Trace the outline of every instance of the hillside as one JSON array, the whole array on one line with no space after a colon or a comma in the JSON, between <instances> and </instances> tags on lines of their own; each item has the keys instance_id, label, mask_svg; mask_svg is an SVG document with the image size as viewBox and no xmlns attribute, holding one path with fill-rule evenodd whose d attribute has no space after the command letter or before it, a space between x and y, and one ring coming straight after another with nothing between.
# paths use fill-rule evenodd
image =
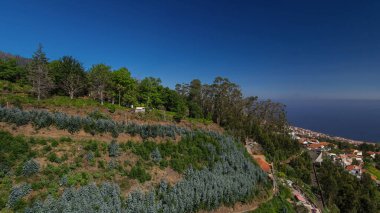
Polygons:
<instances>
[{"instance_id":1,"label":"hillside","mask_svg":"<svg viewBox=\"0 0 380 213\"><path fill-rule=\"evenodd\" d=\"M140 124L131 123L121 124L111 120L69 116L60 112L55 114L40 110L26 111L10 108L0 108L0 120L15 130L31 123L36 132L44 131L50 132L53 127L66 131L66 135L58 139L47 137L34 137L17 135L1 132L1 145L4 149L1 155L3 181L1 186L2 206L15 209L30 208L29 211L37 212L59 206L58 211L66 212L70 209L88 211L95 209L106 211L118 211L122 209L128 212L134 212L149 208L154 211L171 209L177 212L186 212L201 209L213 209L222 204L231 205L238 201L248 201L257 195L260 190L270 189L270 183L264 173L249 159L244 148L227 136L223 136L218 133L187 129L176 126ZM83 128L86 132L90 126L97 130L90 134L113 134L113 141L78 140L71 139ZM128 140L119 139L114 133L131 135ZM43 205L38 205L37 200L47 200ZM113 199L111 203L101 202L101 200ZM128 204L120 204L125 198ZM11 189L10 195L6 192ZM86 205L80 205L84 201Z\"/></svg>"},{"instance_id":2,"label":"hillside","mask_svg":"<svg viewBox=\"0 0 380 213\"><path fill-rule=\"evenodd\" d=\"M159 79L149 78L138 81L129 77L128 70L114 71L108 74L120 75L130 82L122 84L127 88L120 91L109 82L107 86L115 91L104 90L103 96L94 95L92 88L84 88L74 96L65 96L65 88L58 80L54 89L50 88L49 93L37 94L36 87L43 88L30 81L32 68L38 60L36 55L31 67L23 67L6 59L0 68L0 145L1 149L0 156L0 208L4 211L49 212L53 211L60 212L164 212L229 211L250 210L272 197L272 180L261 169L251 157L241 142L246 132L238 128L248 116L258 112L253 108L249 114L237 113L241 108L232 109L208 98L195 100L200 94L200 88L196 91L184 85L177 91L161 86ZM238 86L225 79L216 79L221 82L215 84L212 93L224 93L222 87L230 87L235 93L225 93L224 98L218 101L241 103L248 101L242 98ZM135 114L133 105L145 106L147 112ZM127 97L125 93L131 94L128 84L136 84L134 97ZM252 99L252 103L272 106L271 102L262 102ZM92 79L89 84L94 84L101 79ZM115 84L121 79L111 77ZM55 60L48 65L55 67ZM50 68L59 72L61 68ZM202 102L207 105L200 109ZM107 68L100 65L96 69ZM188 90L185 94L179 91Z\"/></svg>"},{"instance_id":3,"label":"hillside","mask_svg":"<svg viewBox=\"0 0 380 213\"><path fill-rule=\"evenodd\" d=\"M292 134L287 122L285 108L283 104L255 97L244 97L240 87L226 78L218 77L210 84L204 84L197 78L188 83L177 84L175 89L163 86L160 78L148 77L137 80L125 66L115 70L105 64L96 64L86 71L80 62L71 56L64 56L57 60L49 61L40 45L27 66L23 66L8 58L0 61L0 206L2 212L240 212L248 211L267 212L331 212L350 209L362 212L377 212L380 207L376 202L370 204L370 196L380 200L379 191L369 175L364 174L361 180L342 169L338 161L332 163L330 158L324 158L323 166L316 169L314 161L319 152L312 150L296 139L302 135ZM379 159L366 157L368 171L376 176ZM337 143L337 152L351 151L353 144ZM378 147L362 144L356 148L365 151L377 151Z\"/></svg>"}]
</instances>

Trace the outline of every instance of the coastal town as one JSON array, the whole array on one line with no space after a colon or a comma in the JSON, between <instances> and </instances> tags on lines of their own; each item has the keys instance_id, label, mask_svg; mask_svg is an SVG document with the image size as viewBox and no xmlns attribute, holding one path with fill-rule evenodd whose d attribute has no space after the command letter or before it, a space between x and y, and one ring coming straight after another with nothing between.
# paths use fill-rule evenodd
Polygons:
<instances>
[{"instance_id":1,"label":"coastal town","mask_svg":"<svg viewBox=\"0 0 380 213\"><path fill-rule=\"evenodd\" d=\"M341 166L348 172L358 178L361 178L362 174L366 173L370 174L372 179L380 186L380 176L379 178L380 171L371 164L376 157L380 157L380 151L363 151L358 148L362 144L367 144L372 145L372 143L365 142L348 139L340 137L330 136L326 134L320 133L305 129L297 127L291 127L292 132L290 133L294 139L296 139L301 144L308 150L312 153L319 155L314 161L314 163L320 166L324 159L328 158L337 165ZM349 147L339 148L336 142L340 143L344 143L352 145L352 147L348 148ZM335 143L323 141L324 140L334 141Z\"/></svg>"},{"instance_id":2,"label":"coastal town","mask_svg":"<svg viewBox=\"0 0 380 213\"><path fill-rule=\"evenodd\" d=\"M368 173L373 181L380 187L380 170L374 164L375 159L380 158L380 151L361 150L361 146L365 145L369 145L369 147L375 146L371 143L332 136L297 127L291 127L290 135L292 136L292 139L297 141L303 148L299 155L305 152L312 158L313 167L323 167L322 161L329 160L337 166L342 168L348 173L361 180L363 173ZM311 199L311 195L306 193L304 188L297 183L286 177L281 177L275 169L275 166L273 162L269 162L265 155L264 156L265 151L257 142L251 141L247 141L245 146L248 152L255 160L262 170L266 172L273 182L273 190L275 194L279 189L279 185L283 185L290 189L293 199L294 205L302 206L310 212L322 212L323 205L322 202L317 199ZM318 177L315 171L310 175L313 176L316 186ZM289 163L290 159L287 159L279 164ZM293 158L296 159L298 155Z\"/></svg>"}]
</instances>

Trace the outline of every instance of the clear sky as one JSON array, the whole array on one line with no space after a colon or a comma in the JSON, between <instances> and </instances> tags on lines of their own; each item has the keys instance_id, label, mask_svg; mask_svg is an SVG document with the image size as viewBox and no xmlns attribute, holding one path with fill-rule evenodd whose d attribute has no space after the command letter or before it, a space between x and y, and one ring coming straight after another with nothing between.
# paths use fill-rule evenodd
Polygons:
<instances>
[{"instance_id":1,"label":"clear sky","mask_svg":"<svg viewBox=\"0 0 380 213\"><path fill-rule=\"evenodd\" d=\"M106 63L116 69L122 66L129 68L134 76L141 79L146 76L160 77L165 85L174 87L175 83L188 82L196 77L209 84L215 76L224 76L241 85L245 95L256 95L267 98L282 99L313 99L317 98L340 99L380 99L380 1L320 0L278 1L230 0L168 1L146 0L126 1L34 0L1 0L0 5L0 50L24 56L30 57L37 47L38 43L42 43L49 58L56 59L64 55L72 55L81 61L87 69L94 63Z\"/></svg>"}]
</instances>

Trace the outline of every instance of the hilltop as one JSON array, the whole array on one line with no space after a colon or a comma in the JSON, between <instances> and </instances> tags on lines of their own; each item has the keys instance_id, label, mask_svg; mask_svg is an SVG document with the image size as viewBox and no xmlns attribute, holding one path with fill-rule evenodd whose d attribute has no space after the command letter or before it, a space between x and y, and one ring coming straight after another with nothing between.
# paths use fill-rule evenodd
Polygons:
<instances>
[{"instance_id":1,"label":"hilltop","mask_svg":"<svg viewBox=\"0 0 380 213\"><path fill-rule=\"evenodd\" d=\"M235 120L247 115L240 112L245 105L236 105L232 112L229 103L248 103L241 95L240 88L226 79L217 78L214 85L202 85L197 81L193 81L192 86L182 85L175 91L161 85L161 80L150 77L140 80L134 79L126 68L114 71L104 64L94 65L89 71L85 71L77 61L71 57L64 57L60 60L48 62L40 47L27 66L12 62L13 57L0 60L0 148L0 177L0 206L3 211L19 211L34 212L49 211L66 212L70 211L123 212L192 212L202 210L209 211L224 207L234 209L234 206L262 202L271 196L272 182L249 155L241 142L246 132L236 128L244 120ZM215 98L200 98L204 91ZM144 112L137 112L136 106L142 108ZM71 76L82 80L76 82ZM254 99L254 104L262 104ZM270 107L270 102L264 102Z\"/></svg>"},{"instance_id":2,"label":"hilltop","mask_svg":"<svg viewBox=\"0 0 380 213\"><path fill-rule=\"evenodd\" d=\"M173 89L163 86L160 78L148 77L141 80L134 78L127 68L114 69L104 64L96 64L86 71L79 61L69 55L50 62L40 46L26 67L8 59L0 60L0 210L7 212L172 212L238 212L242 211L275 212L333 211L347 208L345 202L352 198L338 195L321 205L326 188L316 187L313 176L326 175L323 169L314 170L313 155L290 134L283 104L255 97L244 97L239 86L226 78L216 77L212 84L204 84L196 78L189 83L179 84ZM353 181L358 191L346 191L357 200L368 200L368 194L379 195L370 181L363 183L348 176L347 180ZM379 208L376 203L369 207L356 201L353 208L375 213ZM331 174L338 183L342 175ZM333 200L344 200L338 205L334 204ZM328 163L329 168L340 168ZM367 187L368 191L360 190Z\"/></svg>"}]
</instances>

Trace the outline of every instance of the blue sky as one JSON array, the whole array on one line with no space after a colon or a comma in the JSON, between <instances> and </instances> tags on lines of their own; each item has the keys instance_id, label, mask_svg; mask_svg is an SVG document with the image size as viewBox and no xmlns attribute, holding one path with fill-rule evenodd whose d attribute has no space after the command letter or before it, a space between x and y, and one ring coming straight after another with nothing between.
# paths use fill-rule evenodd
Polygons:
<instances>
[{"instance_id":1,"label":"blue sky","mask_svg":"<svg viewBox=\"0 0 380 213\"><path fill-rule=\"evenodd\" d=\"M215 76L224 76L241 85L245 95L257 95L261 97L279 99L380 99L380 1L320 0L316 1L257 1L247 0L225 1L221 0L177 1L76 1L72 0L30 1L14 1L2 0L0 10L0 50L29 57L35 50L38 43L42 43L49 58L56 59L64 55L72 55L81 61L87 68L96 63L106 63L116 69L122 66L129 68L134 76L141 79L146 76L160 77L165 85L174 87L175 83L188 82L196 77L209 84Z\"/></svg>"}]
</instances>

